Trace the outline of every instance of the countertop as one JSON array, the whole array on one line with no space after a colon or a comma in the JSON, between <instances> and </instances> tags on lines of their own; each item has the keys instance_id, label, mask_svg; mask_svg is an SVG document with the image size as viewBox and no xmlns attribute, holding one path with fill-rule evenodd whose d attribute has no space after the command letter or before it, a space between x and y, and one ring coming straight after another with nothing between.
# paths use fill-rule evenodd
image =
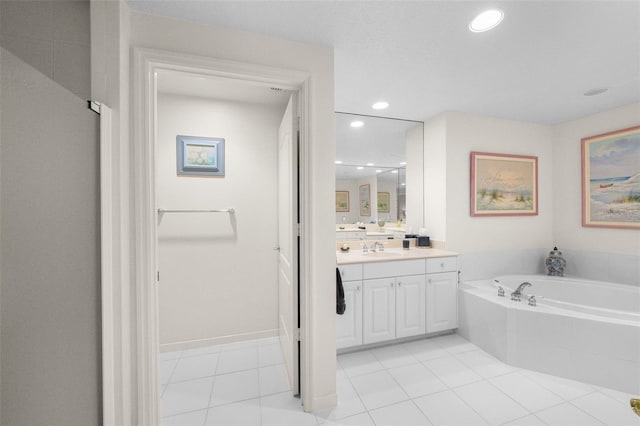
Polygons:
<instances>
[{"instance_id":1,"label":"countertop","mask_svg":"<svg viewBox=\"0 0 640 426\"><path fill-rule=\"evenodd\" d=\"M441 249L425 247L412 247L407 250L400 248L387 248L383 251L363 253L361 249L352 247L348 253L344 253L336 249L337 264L342 265L363 263L396 261L416 259L422 259L444 257L457 256L458 253Z\"/></svg>"}]
</instances>

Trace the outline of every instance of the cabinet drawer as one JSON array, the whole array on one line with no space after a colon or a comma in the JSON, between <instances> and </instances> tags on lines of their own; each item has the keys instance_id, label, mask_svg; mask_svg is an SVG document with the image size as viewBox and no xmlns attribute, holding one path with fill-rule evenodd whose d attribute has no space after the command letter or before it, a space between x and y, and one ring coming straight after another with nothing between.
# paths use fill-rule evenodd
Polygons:
<instances>
[{"instance_id":1,"label":"cabinet drawer","mask_svg":"<svg viewBox=\"0 0 640 426\"><path fill-rule=\"evenodd\" d=\"M351 281L362 280L363 274L363 264L351 264L349 265L342 265L338 266L343 281Z\"/></svg>"},{"instance_id":2,"label":"cabinet drawer","mask_svg":"<svg viewBox=\"0 0 640 426\"><path fill-rule=\"evenodd\" d=\"M427 259L427 263L426 270L427 273L437 273L442 272L457 271L457 257L441 257L439 258L433 258Z\"/></svg>"},{"instance_id":3,"label":"cabinet drawer","mask_svg":"<svg viewBox=\"0 0 640 426\"><path fill-rule=\"evenodd\" d=\"M419 275L425 273L425 259L416 259L414 260L410 260L390 262L383 262L365 263L363 269L364 279L392 277L410 275Z\"/></svg>"}]
</instances>

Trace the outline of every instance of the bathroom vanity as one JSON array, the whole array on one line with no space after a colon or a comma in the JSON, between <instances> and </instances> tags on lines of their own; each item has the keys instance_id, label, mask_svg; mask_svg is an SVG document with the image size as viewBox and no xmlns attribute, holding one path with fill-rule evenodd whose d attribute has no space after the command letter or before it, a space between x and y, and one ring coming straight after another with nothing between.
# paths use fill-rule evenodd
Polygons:
<instances>
[{"instance_id":1,"label":"bathroom vanity","mask_svg":"<svg viewBox=\"0 0 640 426\"><path fill-rule=\"evenodd\" d=\"M458 325L457 287L458 283L457 270L457 254L449 251L430 248L413 247L408 250L393 248L382 251L364 253L360 250L355 250L348 253L337 252L337 262L342 278L345 295L346 310L344 315L337 315L337 349L351 348L362 345L372 344L455 329Z\"/></svg>"}]
</instances>

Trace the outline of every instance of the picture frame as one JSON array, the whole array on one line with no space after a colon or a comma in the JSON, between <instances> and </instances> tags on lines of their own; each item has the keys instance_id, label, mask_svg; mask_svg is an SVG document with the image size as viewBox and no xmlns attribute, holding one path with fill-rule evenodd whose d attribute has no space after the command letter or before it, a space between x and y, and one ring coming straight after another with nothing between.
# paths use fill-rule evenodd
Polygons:
<instances>
[{"instance_id":1,"label":"picture frame","mask_svg":"<svg viewBox=\"0 0 640 426\"><path fill-rule=\"evenodd\" d=\"M477 152L471 152L471 186L470 190L471 200L471 216L475 217L490 216L533 216L538 215L538 157L532 156Z\"/></svg>"},{"instance_id":2,"label":"picture frame","mask_svg":"<svg viewBox=\"0 0 640 426\"><path fill-rule=\"evenodd\" d=\"M201 137L196 136L176 135L176 144L177 174L191 176L210 176L225 177L225 139L221 138Z\"/></svg>"},{"instance_id":3,"label":"picture frame","mask_svg":"<svg viewBox=\"0 0 640 426\"><path fill-rule=\"evenodd\" d=\"M588 227L634 229L640 229L640 126L635 126L581 139L581 155L582 227Z\"/></svg>"},{"instance_id":4,"label":"picture frame","mask_svg":"<svg viewBox=\"0 0 640 426\"><path fill-rule=\"evenodd\" d=\"M378 192L377 195L377 212L380 213L390 213L390 193L388 192Z\"/></svg>"},{"instance_id":5,"label":"picture frame","mask_svg":"<svg viewBox=\"0 0 640 426\"><path fill-rule=\"evenodd\" d=\"M359 212L360 216L371 216L370 192L370 184L359 185Z\"/></svg>"},{"instance_id":6,"label":"picture frame","mask_svg":"<svg viewBox=\"0 0 640 426\"><path fill-rule=\"evenodd\" d=\"M349 195L349 191L335 191L336 195L336 212L349 212L350 210Z\"/></svg>"}]
</instances>

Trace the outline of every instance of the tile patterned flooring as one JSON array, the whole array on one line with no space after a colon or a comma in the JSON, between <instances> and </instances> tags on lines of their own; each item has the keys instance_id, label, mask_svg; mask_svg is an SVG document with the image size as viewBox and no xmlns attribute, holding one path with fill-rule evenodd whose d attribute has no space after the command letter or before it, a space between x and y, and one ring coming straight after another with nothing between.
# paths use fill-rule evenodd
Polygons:
<instances>
[{"instance_id":1,"label":"tile patterned flooring","mask_svg":"<svg viewBox=\"0 0 640 426\"><path fill-rule=\"evenodd\" d=\"M589 425L640 426L640 419L629 408L629 394L509 366L494 358L456 334L338 355L337 382L338 407L311 413L302 412L299 399L290 396L280 347L276 338L161 354L163 425L253 425L260 426L279 425L390 425L555 425L578 426Z\"/></svg>"}]
</instances>

